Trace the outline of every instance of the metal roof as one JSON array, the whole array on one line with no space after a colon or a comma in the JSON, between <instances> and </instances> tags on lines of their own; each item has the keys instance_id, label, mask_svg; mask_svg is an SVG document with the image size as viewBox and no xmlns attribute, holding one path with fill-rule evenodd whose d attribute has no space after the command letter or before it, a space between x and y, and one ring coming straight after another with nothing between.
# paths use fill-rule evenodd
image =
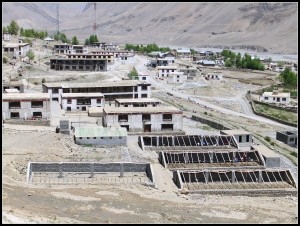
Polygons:
<instances>
[{"instance_id":1,"label":"metal roof","mask_svg":"<svg viewBox=\"0 0 300 226\"><path fill-rule=\"evenodd\" d=\"M75 127L75 137L114 137L127 136L127 132L126 128L118 127L102 127L96 126L98 127Z\"/></svg>"}]
</instances>

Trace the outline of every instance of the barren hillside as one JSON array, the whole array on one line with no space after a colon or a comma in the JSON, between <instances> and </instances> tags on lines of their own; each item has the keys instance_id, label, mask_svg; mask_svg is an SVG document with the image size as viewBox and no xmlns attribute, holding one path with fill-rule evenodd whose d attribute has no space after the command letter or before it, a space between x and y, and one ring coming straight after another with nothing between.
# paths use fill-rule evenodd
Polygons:
<instances>
[{"instance_id":1,"label":"barren hillside","mask_svg":"<svg viewBox=\"0 0 300 226\"><path fill-rule=\"evenodd\" d=\"M297 21L298 3L114 3L110 3L97 3L97 35L103 41L126 43L150 43L155 42L160 45L193 47L216 46L259 46L265 48L270 52L276 53L297 54L297 38L298 28ZM7 24L14 18L22 27L33 27L41 29L46 28L53 33L56 29L56 4L52 3L2 3L3 9L3 25ZM75 35L82 41L91 34L94 17L94 5L90 3L60 3L60 28L69 37Z\"/></svg>"}]
</instances>

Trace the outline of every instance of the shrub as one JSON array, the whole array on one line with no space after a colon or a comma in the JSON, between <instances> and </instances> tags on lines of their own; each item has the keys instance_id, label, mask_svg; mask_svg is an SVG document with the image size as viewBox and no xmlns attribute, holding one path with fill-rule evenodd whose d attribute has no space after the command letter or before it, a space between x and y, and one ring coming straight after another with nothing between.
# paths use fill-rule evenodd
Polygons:
<instances>
[{"instance_id":1,"label":"shrub","mask_svg":"<svg viewBox=\"0 0 300 226\"><path fill-rule=\"evenodd\" d=\"M265 136L264 139L269 142L271 141L271 138L269 136Z\"/></svg>"},{"instance_id":2,"label":"shrub","mask_svg":"<svg viewBox=\"0 0 300 226\"><path fill-rule=\"evenodd\" d=\"M297 157L297 152L293 151L291 153L292 156Z\"/></svg>"},{"instance_id":3,"label":"shrub","mask_svg":"<svg viewBox=\"0 0 300 226\"><path fill-rule=\"evenodd\" d=\"M275 145L275 142L273 141L269 143L273 146Z\"/></svg>"},{"instance_id":4,"label":"shrub","mask_svg":"<svg viewBox=\"0 0 300 226\"><path fill-rule=\"evenodd\" d=\"M34 82L35 85L38 85L38 82Z\"/></svg>"},{"instance_id":5,"label":"shrub","mask_svg":"<svg viewBox=\"0 0 300 226\"><path fill-rule=\"evenodd\" d=\"M42 83L45 83L46 81L44 77L42 80Z\"/></svg>"},{"instance_id":6,"label":"shrub","mask_svg":"<svg viewBox=\"0 0 300 226\"><path fill-rule=\"evenodd\" d=\"M7 63L8 61L6 57L3 57L3 63Z\"/></svg>"},{"instance_id":7,"label":"shrub","mask_svg":"<svg viewBox=\"0 0 300 226\"><path fill-rule=\"evenodd\" d=\"M209 114L205 111L204 114L207 115Z\"/></svg>"}]
</instances>

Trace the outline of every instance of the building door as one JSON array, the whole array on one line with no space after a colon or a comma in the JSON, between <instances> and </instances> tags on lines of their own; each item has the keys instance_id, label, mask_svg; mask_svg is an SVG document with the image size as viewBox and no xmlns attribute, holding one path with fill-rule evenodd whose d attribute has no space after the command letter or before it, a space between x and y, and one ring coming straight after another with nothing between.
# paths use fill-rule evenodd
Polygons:
<instances>
[{"instance_id":1,"label":"building door","mask_svg":"<svg viewBox=\"0 0 300 226\"><path fill-rule=\"evenodd\" d=\"M122 127L126 128L127 132L129 132L129 125L120 125L120 127Z\"/></svg>"},{"instance_id":2,"label":"building door","mask_svg":"<svg viewBox=\"0 0 300 226\"><path fill-rule=\"evenodd\" d=\"M86 111L86 107L84 107L86 106L82 107L82 111Z\"/></svg>"},{"instance_id":3,"label":"building door","mask_svg":"<svg viewBox=\"0 0 300 226\"><path fill-rule=\"evenodd\" d=\"M144 132L151 132L151 124L149 125L144 125Z\"/></svg>"}]
</instances>

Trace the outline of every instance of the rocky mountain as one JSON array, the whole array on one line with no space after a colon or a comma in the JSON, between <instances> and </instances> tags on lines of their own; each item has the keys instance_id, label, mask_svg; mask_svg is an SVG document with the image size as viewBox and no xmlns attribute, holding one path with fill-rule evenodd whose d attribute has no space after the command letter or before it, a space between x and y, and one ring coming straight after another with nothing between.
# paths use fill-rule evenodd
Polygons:
<instances>
[{"instance_id":1,"label":"rocky mountain","mask_svg":"<svg viewBox=\"0 0 300 226\"><path fill-rule=\"evenodd\" d=\"M96 10L97 34L101 41L112 42L145 44L154 42L163 46L182 46L189 47L220 46L254 47L274 53L297 54L298 17L298 3L292 3L141 3L109 3L97 3ZM13 18L21 26L29 28L44 29L55 32L57 26L56 3L2 3L2 11L3 25L7 25ZM60 30L70 37L75 35L83 42L93 31L94 3L60 3L59 17L60 23Z\"/></svg>"}]
</instances>

